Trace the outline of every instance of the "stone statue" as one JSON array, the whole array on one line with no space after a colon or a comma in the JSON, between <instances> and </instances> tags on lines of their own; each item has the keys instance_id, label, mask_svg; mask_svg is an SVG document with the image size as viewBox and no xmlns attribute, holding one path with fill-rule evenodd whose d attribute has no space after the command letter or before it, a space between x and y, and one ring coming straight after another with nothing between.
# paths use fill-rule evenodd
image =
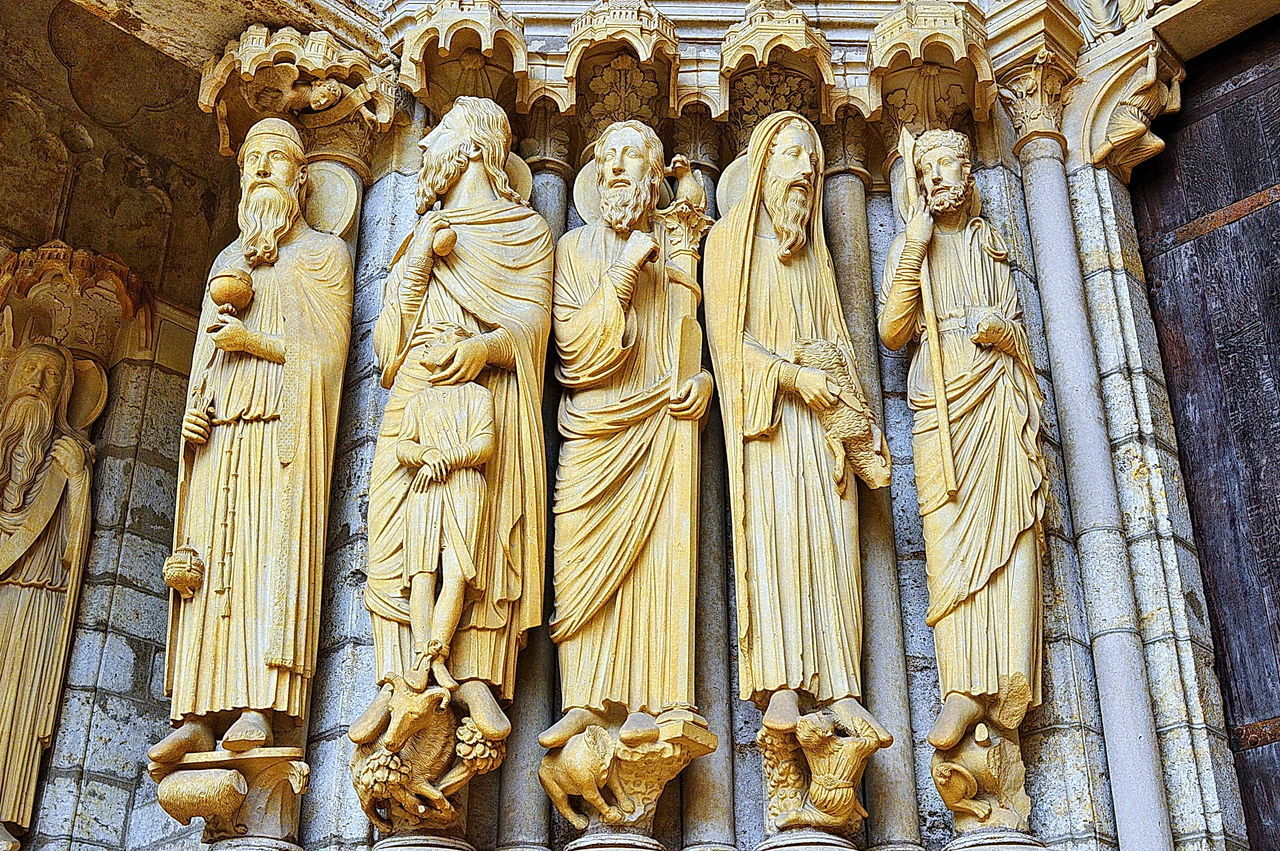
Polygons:
<instances>
[{"instance_id":1,"label":"stone statue","mask_svg":"<svg viewBox=\"0 0 1280 851\"><path fill-rule=\"evenodd\" d=\"M507 176L512 133L505 112L492 100L463 96L421 142L423 158L418 184L418 223L395 257L373 339L383 384L390 390L374 455L369 496L369 565L365 601L371 615L380 694L348 732L357 745L352 764L353 781L368 815L385 832L461 829L461 791L472 776L499 766L511 726L498 701L512 700L517 657L529 629L541 623L545 549L546 484L541 407L543 374L550 323L553 244L546 221L531 209Z\"/></svg>"},{"instance_id":2,"label":"stone statue","mask_svg":"<svg viewBox=\"0 0 1280 851\"><path fill-rule=\"evenodd\" d=\"M302 216L308 181L307 161L297 130L281 119L262 119L250 129L238 155L241 168L240 235L215 260L198 332L185 417L173 555L165 565L165 580L172 588L166 679L176 730L148 752L161 786L160 803L197 800L183 767L252 772L262 768L264 747L292 766L287 773L296 793L305 787L305 723L317 650L330 475L350 328L353 285L351 257L341 238L313 230ZM248 833L285 839L297 829L287 814L272 825L255 825L250 811ZM206 841L237 833L237 817L206 819ZM218 745L231 755L254 753L241 761L198 758ZM204 815L197 806L182 815ZM245 783L227 775L232 788Z\"/></svg>"},{"instance_id":3,"label":"stone statue","mask_svg":"<svg viewBox=\"0 0 1280 851\"><path fill-rule=\"evenodd\" d=\"M0 643L0 696L0 823L0 849L19 847L5 825L29 828L42 755L52 736L75 609L88 547L92 447L83 432L69 421L69 404L78 383L71 352L53 341L29 341L14 349L6 311L6 339L0 342L0 356L5 363L0 399L0 623L7 625Z\"/></svg>"},{"instance_id":4,"label":"stone statue","mask_svg":"<svg viewBox=\"0 0 1280 851\"><path fill-rule=\"evenodd\" d=\"M1042 648L1040 587L1041 527L1046 497L1046 467L1040 444L1042 394L1037 383L1020 305L1000 236L979 214L980 197L973 181L969 140L955 131L929 130L913 141L906 133L901 147L908 174L908 224L892 245L884 279L879 329L882 342L893 351L919 339L908 377L909 404L915 413L913 449L920 510L923 518L930 603L925 620L934 630L943 708L927 738L934 747L933 776L961 831L984 827L1026 830L1029 801L1023 788L1018 728L1029 708L1039 705Z\"/></svg>"},{"instance_id":5,"label":"stone statue","mask_svg":"<svg viewBox=\"0 0 1280 851\"><path fill-rule=\"evenodd\" d=\"M564 716L539 738L549 752L539 774L561 813L581 829L591 822L647 830L660 791L690 760L714 748L716 741L695 709L693 671L699 426L712 396L712 378L701 366L701 331L697 324L696 246L707 219L690 198L681 198L664 211L656 209L665 173L661 141L651 129L635 120L609 125L595 143L593 157L580 177L587 197L598 198L598 219L564 236L557 249L553 327L559 358L557 376L564 389L558 423L563 438L555 494L556 537L554 558L556 613L550 634L559 647ZM572 809L569 796L583 797L592 807L590 817ZM578 207L594 220L596 211Z\"/></svg>"},{"instance_id":6,"label":"stone statue","mask_svg":"<svg viewBox=\"0 0 1280 851\"><path fill-rule=\"evenodd\" d=\"M1133 93L1116 104L1108 122L1105 139L1094 154L1094 163L1112 169L1120 180L1127 184L1135 167L1163 150L1166 143L1150 130L1153 121L1161 115L1179 110L1181 106L1181 82L1185 76L1185 70L1179 67L1168 80L1162 79L1159 58L1160 44L1154 41L1149 48L1146 61L1138 75Z\"/></svg>"},{"instance_id":7,"label":"stone statue","mask_svg":"<svg viewBox=\"0 0 1280 851\"><path fill-rule=\"evenodd\" d=\"M820 777L857 787L868 756L893 738L861 705L862 604L856 476L876 488L889 484L889 453L860 384L825 239L821 203L823 155L814 126L796 112L778 112L757 124L748 147L748 184L739 201L711 231L706 250L717 262L706 269L708 334L720 386L729 471L738 608L741 698L755 701L766 712L758 740L764 752L771 830L803 826L852 832L865 814L855 800L822 799ZM846 756L828 772L814 762L838 738Z\"/></svg>"}]
</instances>

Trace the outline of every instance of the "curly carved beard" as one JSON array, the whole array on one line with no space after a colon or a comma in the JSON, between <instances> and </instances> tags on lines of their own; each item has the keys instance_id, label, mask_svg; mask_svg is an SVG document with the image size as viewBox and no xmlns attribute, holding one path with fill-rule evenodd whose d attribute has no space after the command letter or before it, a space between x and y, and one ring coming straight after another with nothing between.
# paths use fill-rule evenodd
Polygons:
<instances>
[{"instance_id":1,"label":"curly carved beard","mask_svg":"<svg viewBox=\"0 0 1280 851\"><path fill-rule=\"evenodd\" d=\"M812 201L812 187L808 182L790 180L772 175L766 179L764 190L764 203L777 238L779 259L786 262L793 258L807 243L807 229L811 215Z\"/></svg>"},{"instance_id":2,"label":"curly carved beard","mask_svg":"<svg viewBox=\"0 0 1280 851\"><path fill-rule=\"evenodd\" d=\"M600 204L602 219L610 228L624 235L628 234L639 226L643 217L650 210L652 193L649 186L628 181L615 186L602 185L600 191Z\"/></svg>"},{"instance_id":3,"label":"curly carved beard","mask_svg":"<svg viewBox=\"0 0 1280 851\"><path fill-rule=\"evenodd\" d=\"M969 185L942 184L931 190L928 201L929 209L934 216L953 212L966 204L969 192Z\"/></svg>"},{"instance_id":4,"label":"curly carved beard","mask_svg":"<svg viewBox=\"0 0 1280 851\"><path fill-rule=\"evenodd\" d=\"M437 154L424 149L422 166L419 171L417 190L417 213L422 216L433 206L440 197L451 189L464 172L470 159L466 150L467 142L459 142L454 149Z\"/></svg>"},{"instance_id":5,"label":"curly carved beard","mask_svg":"<svg viewBox=\"0 0 1280 851\"><path fill-rule=\"evenodd\" d=\"M272 265L277 261L280 239L291 230L301 214L301 202L296 192L281 186L276 180L259 180L251 184L241 200L238 210L238 221L241 231L241 240L244 257L251 266Z\"/></svg>"},{"instance_id":6,"label":"curly carved beard","mask_svg":"<svg viewBox=\"0 0 1280 851\"><path fill-rule=\"evenodd\" d=\"M53 404L41 395L29 392L16 396L3 409L3 422L0 426L0 484L3 510L13 512L21 508L42 461L47 455L51 442L53 418Z\"/></svg>"}]
</instances>

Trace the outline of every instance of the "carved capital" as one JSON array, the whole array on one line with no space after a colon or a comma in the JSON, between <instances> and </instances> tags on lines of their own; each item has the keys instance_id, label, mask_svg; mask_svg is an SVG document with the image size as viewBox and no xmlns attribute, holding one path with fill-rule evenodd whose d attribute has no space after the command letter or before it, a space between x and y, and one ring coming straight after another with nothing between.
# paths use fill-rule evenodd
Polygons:
<instances>
[{"instance_id":1,"label":"carved capital","mask_svg":"<svg viewBox=\"0 0 1280 851\"><path fill-rule=\"evenodd\" d=\"M996 95L995 79L987 52L985 26L980 14L969 4L920 0L906 3L877 24L868 45L868 119L880 122L886 149L894 152L901 128L906 127L915 135L930 129L963 129L971 115L977 122L986 120Z\"/></svg>"},{"instance_id":2,"label":"carved capital","mask_svg":"<svg viewBox=\"0 0 1280 851\"><path fill-rule=\"evenodd\" d=\"M835 86L835 78L832 66L832 48L821 31L810 23L804 13L789 0L753 0L746 9L744 20L730 27L725 36L721 54L722 101L732 101L732 80L744 63L756 67L769 66L776 50L781 49L787 65L809 77L815 87L819 117L829 120L832 116L832 93Z\"/></svg>"},{"instance_id":3,"label":"carved capital","mask_svg":"<svg viewBox=\"0 0 1280 851\"><path fill-rule=\"evenodd\" d=\"M720 169L720 149L722 125L712 119L708 111L700 107L687 109L675 122L674 141L674 153L685 156L693 166L718 173Z\"/></svg>"},{"instance_id":4,"label":"carved capital","mask_svg":"<svg viewBox=\"0 0 1280 851\"><path fill-rule=\"evenodd\" d=\"M395 83L388 73L374 66L363 52L343 48L330 33L320 31L304 35L289 27L273 32L262 25L253 25L238 39L229 43L222 56L209 60L203 68L198 106L217 116L221 154L234 155L249 126L263 117L278 117L289 121L311 138L322 140L326 158L331 150L342 152L334 158L349 164L367 181L370 176L368 158L373 135L389 128L394 113ZM360 133L369 138L355 140Z\"/></svg>"},{"instance_id":5,"label":"carved capital","mask_svg":"<svg viewBox=\"0 0 1280 851\"><path fill-rule=\"evenodd\" d=\"M435 0L422 6L405 38L398 81L438 115L442 115L458 95L487 96L508 108L518 103L527 109L528 52L522 19L504 9L498 0Z\"/></svg>"},{"instance_id":6,"label":"carved capital","mask_svg":"<svg viewBox=\"0 0 1280 851\"><path fill-rule=\"evenodd\" d=\"M575 81L595 76L595 69L583 65L589 55L607 53L609 44L629 47L639 59L639 66L662 81L657 94L669 100L658 117L665 117L674 113L680 58L676 26L648 0L597 0L588 10L574 20L568 41L568 51L562 75L568 83L569 104L574 102L579 92ZM626 118L645 119L638 115L627 115ZM595 80L591 79L590 85L595 91Z\"/></svg>"},{"instance_id":7,"label":"carved capital","mask_svg":"<svg viewBox=\"0 0 1280 851\"><path fill-rule=\"evenodd\" d=\"M808 75L792 68L776 65L767 65L739 73L732 80L729 97L729 132L734 154L745 151L756 124L772 113L787 110L799 113L816 125L820 122L821 98L817 83Z\"/></svg>"},{"instance_id":8,"label":"carved capital","mask_svg":"<svg viewBox=\"0 0 1280 851\"><path fill-rule=\"evenodd\" d=\"M1017 136L1013 149L1015 154L1031 139L1045 137L1058 139L1065 149L1066 140L1061 131L1065 92L1072 73L1069 65L1046 48L1041 48L1031 61L1013 68L1002 76L999 92L1001 100L1007 108Z\"/></svg>"},{"instance_id":9,"label":"carved capital","mask_svg":"<svg viewBox=\"0 0 1280 851\"><path fill-rule=\"evenodd\" d=\"M833 124L820 127L819 131L824 149L827 176L844 173L856 174L869 185L870 175L866 166L866 136L870 130L864 118L856 112L842 110Z\"/></svg>"},{"instance_id":10,"label":"carved capital","mask_svg":"<svg viewBox=\"0 0 1280 851\"><path fill-rule=\"evenodd\" d=\"M520 153L533 172L552 171L567 180L572 172L569 126L567 121L549 101L544 99L537 102L529 113L526 136L520 141Z\"/></svg>"}]
</instances>

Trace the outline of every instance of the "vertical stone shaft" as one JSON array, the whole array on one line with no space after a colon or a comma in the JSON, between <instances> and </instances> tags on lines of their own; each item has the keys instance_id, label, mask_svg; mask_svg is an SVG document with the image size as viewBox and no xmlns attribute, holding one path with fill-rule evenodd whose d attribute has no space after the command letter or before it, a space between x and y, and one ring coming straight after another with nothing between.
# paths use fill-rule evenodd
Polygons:
<instances>
[{"instance_id":1,"label":"vertical stone shaft","mask_svg":"<svg viewBox=\"0 0 1280 851\"><path fill-rule=\"evenodd\" d=\"M1076 540L1079 554L1115 814L1120 847L1163 851L1174 848L1133 588L1129 568L1123 524L1075 234L1071 217L1061 137L1037 136L1026 140L1018 150L1037 272Z\"/></svg>"},{"instance_id":2,"label":"vertical stone shaft","mask_svg":"<svg viewBox=\"0 0 1280 851\"><path fill-rule=\"evenodd\" d=\"M702 435L699 548L695 669L695 695L699 709L720 743L715 751L693 761L681 774L683 846L686 851L732 851L736 848L733 792L732 703L736 698L732 686L730 643L736 640L729 620L729 595L734 593L729 581L727 512L728 500L724 434L717 404L713 407ZM708 197L708 215L715 216L715 172L701 164L702 183Z\"/></svg>"},{"instance_id":3,"label":"vertical stone shaft","mask_svg":"<svg viewBox=\"0 0 1280 851\"><path fill-rule=\"evenodd\" d=\"M502 851L547 851L552 845L551 805L540 785L538 771L543 751L537 740L539 733L553 724L557 716L555 685L557 675L554 650L545 626L532 631L518 663L516 697L509 710L513 730L507 742L508 752L500 770L501 810L498 822L498 848ZM548 222L553 239L558 241L566 230L568 205L567 164L540 158L532 163L534 171L531 204ZM549 481L554 481L556 433L554 401L560 396L556 387L548 386L544 391L544 426L548 450ZM548 364L547 374L549 386L552 373ZM548 551L548 571L550 567L550 545Z\"/></svg>"},{"instance_id":4,"label":"vertical stone shaft","mask_svg":"<svg viewBox=\"0 0 1280 851\"><path fill-rule=\"evenodd\" d=\"M860 550L863 584L863 703L894 737L894 745L873 755L865 771L865 804L869 812L866 826L868 846L873 849L921 849L918 820L906 664L899 597L890 493L888 488L872 490L859 483ZM880 420L884 421L878 351L877 324L870 255L864 173L850 169L828 175L824 184L824 212L828 243L859 369L859 378Z\"/></svg>"}]
</instances>

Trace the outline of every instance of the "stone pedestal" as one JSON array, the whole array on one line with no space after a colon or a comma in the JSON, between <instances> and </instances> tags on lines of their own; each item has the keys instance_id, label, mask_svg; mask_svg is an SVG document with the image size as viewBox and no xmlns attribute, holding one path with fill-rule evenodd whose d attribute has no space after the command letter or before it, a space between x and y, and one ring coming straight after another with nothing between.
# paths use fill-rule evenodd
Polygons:
<instances>
[{"instance_id":1,"label":"stone pedestal","mask_svg":"<svg viewBox=\"0 0 1280 851\"><path fill-rule=\"evenodd\" d=\"M756 851L853 851L856 847L851 841L843 837L817 830L802 828L784 830L770 836L757 846Z\"/></svg>"},{"instance_id":2,"label":"stone pedestal","mask_svg":"<svg viewBox=\"0 0 1280 851\"><path fill-rule=\"evenodd\" d=\"M590 832L572 841L565 846L565 851L665 851L663 845L654 838L636 833L613 831Z\"/></svg>"},{"instance_id":3,"label":"stone pedestal","mask_svg":"<svg viewBox=\"0 0 1280 851\"><path fill-rule=\"evenodd\" d=\"M1042 849L1046 847L1043 843L1028 834L1017 831L1001 829L991 829L989 830L978 830L960 835L945 846L943 851L968 851L968 849L983 849L983 851L1024 851L1028 849Z\"/></svg>"},{"instance_id":4,"label":"stone pedestal","mask_svg":"<svg viewBox=\"0 0 1280 851\"><path fill-rule=\"evenodd\" d=\"M209 846L209 851L304 851L301 845L285 840L274 839L259 837L242 837L218 841Z\"/></svg>"},{"instance_id":5,"label":"stone pedestal","mask_svg":"<svg viewBox=\"0 0 1280 851\"><path fill-rule=\"evenodd\" d=\"M475 851L474 846L462 838L449 836L426 834L403 834L383 838L374 843L372 851Z\"/></svg>"}]
</instances>

